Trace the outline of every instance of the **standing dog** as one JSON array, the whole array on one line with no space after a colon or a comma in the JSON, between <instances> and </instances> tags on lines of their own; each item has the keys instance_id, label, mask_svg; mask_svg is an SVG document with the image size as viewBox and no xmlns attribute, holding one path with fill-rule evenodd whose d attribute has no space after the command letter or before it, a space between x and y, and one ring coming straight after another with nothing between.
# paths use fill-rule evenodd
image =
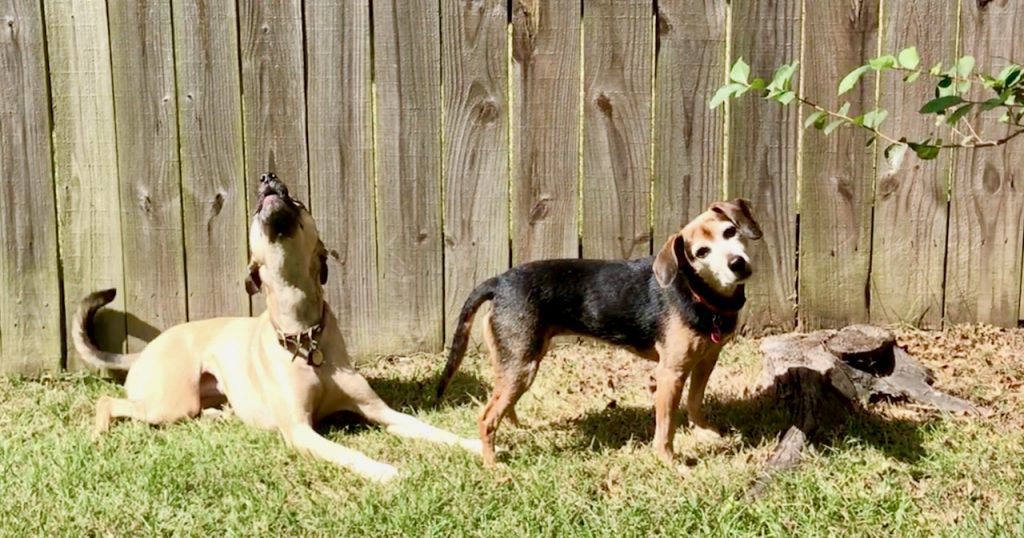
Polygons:
<instances>
[{"instance_id":1,"label":"standing dog","mask_svg":"<svg viewBox=\"0 0 1024 538\"><path fill-rule=\"evenodd\" d=\"M201 409L228 401L236 415L249 425L279 431L288 445L321 459L346 467L371 480L386 481L396 476L397 469L325 439L312 428L317 421L339 411L356 411L396 435L458 446L480 454L480 441L460 438L387 406L350 364L335 317L324 300L322 286L327 280L326 252L312 217L301 203L290 197L286 186L270 173L260 178L259 200L250 227L251 262L247 288L251 295L261 290L266 294L267 310L258 317L208 319L174 326L149 343L141 353L127 355L102 352L90 341L87 330L97 309L114 299L115 290L98 291L84 299L77 313L73 334L74 345L83 358L95 366L129 371L125 383L127 399L103 397L96 403L95 435L108 430L112 418L127 417L157 425L199 415Z\"/></svg>"},{"instance_id":2,"label":"standing dog","mask_svg":"<svg viewBox=\"0 0 1024 538\"><path fill-rule=\"evenodd\" d=\"M477 418L485 465L495 464L494 438L499 423L506 415L515 420L514 405L531 384L552 336L564 333L591 336L627 348L644 358L658 362L655 375L655 450L666 463L673 460L674 411L679 403L685 380L691 377L687 404L688 416L696 428L709 429L702 412L704 391L723 345L732 334L745 299L743 283L753 273L746 243L763 235L745 199L716 203L668 239L656 257L625 261L577 260L549 260L523 264L480 284L465 301L437 393L439 399L465 354L473 317L483 302L492 301L491 312L484 318L485 338L495 373L494 393Z\"/></svg>"}]
</instances>

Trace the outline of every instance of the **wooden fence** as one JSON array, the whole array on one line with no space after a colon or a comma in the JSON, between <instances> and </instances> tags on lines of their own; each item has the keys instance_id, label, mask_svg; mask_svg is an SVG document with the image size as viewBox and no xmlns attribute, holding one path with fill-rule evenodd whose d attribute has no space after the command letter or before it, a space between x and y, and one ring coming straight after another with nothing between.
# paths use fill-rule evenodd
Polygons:
<instances>
[{"instance_id":1,"label":"wooden fence","mask_svg":"<svg viewBox=\"0 0 1024 538\"><path fill-rule=\"evenodd\" d=\"M286 0L1 0L0 22L0 372L34 373L78 364L67 343L67 323L82 295L105 286L119 288L115 310L99 320L101 341L106 348L138 349L159 330L188 319L259 312L244 292L247 211L259 173L273 169L310 205L332 254L329 299L342 321L350 350L357 355L442 349L463 298L477 282L518 262L547 257L623 258L648 255L675 229L716 198L750 197L764 229L743 326L755 332L869 321L937 327L946 322L987 322L1014 327L1021 316L1021 263L1024 240L1024 147L1012 144L1000 149L953 153L925 162L909 157L900 170L890 170L862 133L845 129L830 137L801 129L801 112L749 97L720 110L708 110L708 99L725 80L729 59L743 57L761 74L780 63L800 58L799 82L807 93L834 104L836 80L869 57L915 44L926 63L970 53L990 72L1024 56L1024 6L1018 1L889 0L823 1L775 0ZM931 90L868 77L849 98L855 108L881 106L891 111L886 130L916 136L932 126L916 112ZM981 128L997 133L1001 125L980 120Z\"/></svg>"}]
</instances>

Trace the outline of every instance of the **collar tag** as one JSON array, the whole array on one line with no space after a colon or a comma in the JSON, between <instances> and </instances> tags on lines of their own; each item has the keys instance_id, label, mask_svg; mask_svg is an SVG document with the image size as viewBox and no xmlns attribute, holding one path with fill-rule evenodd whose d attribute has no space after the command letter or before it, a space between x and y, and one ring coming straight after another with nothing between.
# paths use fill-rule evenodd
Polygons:
<instances>
[{"instance_id":1,"label":"collar tag","mask_svg":"<svg viewBox=\"0 0 1024 538\"><path fill-rule=\"evenodd\" d=\"M722 339L722 335L720 327L720 323L717 316L715 316L712 322L712 328L710 336L712 342L716 344L721 343Z\"/></svg>"}]
</instances>

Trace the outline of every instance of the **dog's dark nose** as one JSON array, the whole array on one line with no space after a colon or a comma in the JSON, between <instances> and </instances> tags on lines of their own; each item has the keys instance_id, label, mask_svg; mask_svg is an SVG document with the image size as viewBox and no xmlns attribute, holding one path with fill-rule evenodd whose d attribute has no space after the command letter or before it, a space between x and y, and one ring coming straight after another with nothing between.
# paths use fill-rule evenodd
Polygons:
<instances>
[{"instance_id":1,"label":"dog's dark nose","mask_svg":"<svg viewBox=\"0 0 1024 538\"><path fill-rule=\"evenodd\" d=\"M729 269L735 274L743 278L750 276L751 272L750 267L746 259L740 256L735 256L728 263Z\"/></svg>"}]
</instances>

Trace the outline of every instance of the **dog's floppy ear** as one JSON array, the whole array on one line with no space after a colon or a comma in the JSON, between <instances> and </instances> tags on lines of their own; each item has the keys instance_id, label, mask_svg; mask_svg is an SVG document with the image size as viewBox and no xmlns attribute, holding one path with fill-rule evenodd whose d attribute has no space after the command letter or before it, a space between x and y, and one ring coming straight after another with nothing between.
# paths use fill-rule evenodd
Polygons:
<instances>
[{"instance_id":1,"label":"dog's floppy ear","mask_svg":"<svg viewBox=\"0 0 1024 538\"><path fill-rule=\"evenodd\" d=\"M679 269L678 249L685 247L684 241L681 234L677 233L670 236L655 258L653 265L654 276L662 288L668 288L674 281Z\"/></svg>"},{"instance_id":2,"label":"dog's floppy ear","mask_svg":"<svg viewBox=\"0 0 1024 538\"><path fill-rule=\"evenodd\" d=\"M725 202L716 202L711 205L709 209L724 216L734 223L742 234L749 239L760 239L763 235L760 227L753 217L749 201L742 198L737 198L733 200Z\"/></svg>"},{"instance_id":3,"label":"dog's floppy ear","mask_svg":"<svg viewBox=\"0 0 1024 538\"><path fill-rule=\"evenodd\" d=\"M259 275L259 265L252 261L249 266L249 273L245 281L245 286L246 290L250 296L259 293L262 285L261 279Z\"/></svg>"},{"instance_id":4,"label":"dog's floppy ear","mask_svg":"<svg viewBox=\"0 0 1024 538\"><path fill-rule=\"evenodd\" d=\"M318 241L318 247L317 251L320 265L319 270L319 277L321 285L325 285L328 279L328 268L327 257L328 255L326 249L321 241Z\"/></svg>"}]
</instances>

